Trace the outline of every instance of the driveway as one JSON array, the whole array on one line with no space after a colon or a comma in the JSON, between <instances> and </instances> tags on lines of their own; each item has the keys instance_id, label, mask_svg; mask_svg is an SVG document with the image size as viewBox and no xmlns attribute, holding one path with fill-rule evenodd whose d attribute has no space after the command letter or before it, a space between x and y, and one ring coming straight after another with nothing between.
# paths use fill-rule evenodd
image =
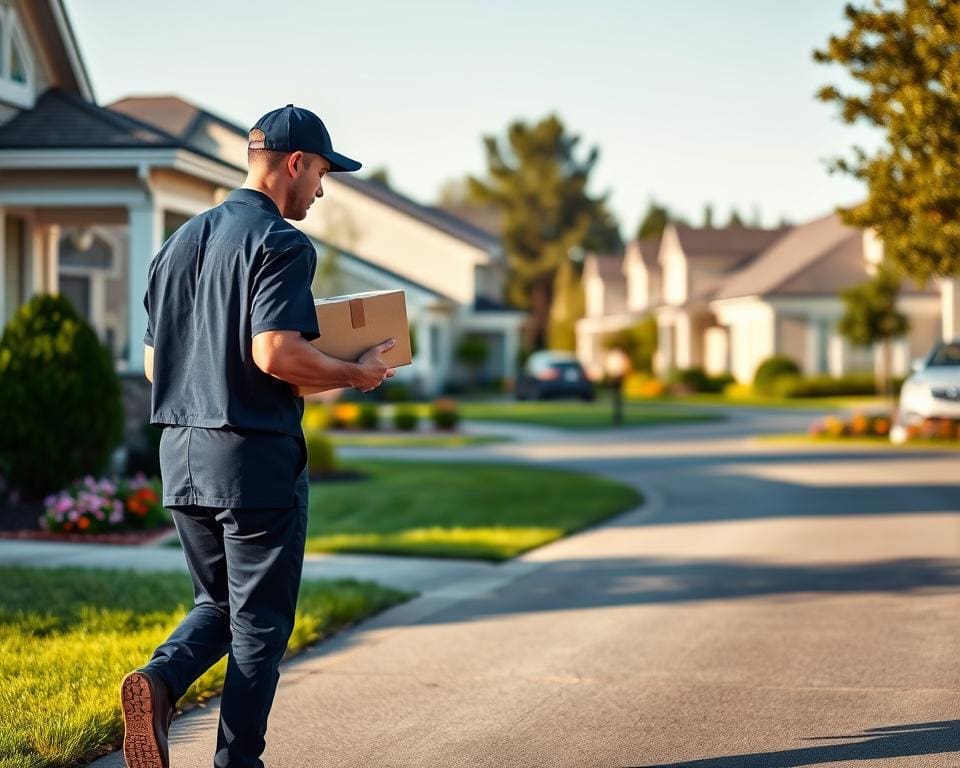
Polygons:
<instances>
[{"instance_id":1,"label":"driveway","mask_svg":"<svg viewBox=\"0 0 960 768\"><path fill-rule=\"evenodd\" d=\"M737 411L729 422L591 433L528 432L521 441L459 450L407 451L406 456L543 462L606 475L634 485L647 496L643 507L475 577L447 584L323 644L286 666L269 726L267 766L553 767L700 766L715 768L753 768L799 766L960 766L960 477L957 454L778 446L756 442L752 433L798 429L812 414ZM209 766L217 715L215 705L175 721L172 765ZM96 765L121 765L115 754ZM350 454L374 455L383 451L351 449Z\"/></svg>"}]
</instances>

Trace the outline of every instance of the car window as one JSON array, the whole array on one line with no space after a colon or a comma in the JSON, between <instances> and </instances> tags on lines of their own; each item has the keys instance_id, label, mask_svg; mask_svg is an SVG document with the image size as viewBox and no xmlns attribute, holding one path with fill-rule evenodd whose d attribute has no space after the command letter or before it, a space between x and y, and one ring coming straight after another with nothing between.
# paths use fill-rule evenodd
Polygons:
<instances>
[{"instance_id":1,"label":"car window","mask_svg":"<svg viewBox=\"0 0 960 768\"><path fill-rule=\"evenodd\" d=\"M960 366L960 344L956 343L947 343L939 346L933 353L927 363L928 366Z\"/></svg>"}]
</instances>

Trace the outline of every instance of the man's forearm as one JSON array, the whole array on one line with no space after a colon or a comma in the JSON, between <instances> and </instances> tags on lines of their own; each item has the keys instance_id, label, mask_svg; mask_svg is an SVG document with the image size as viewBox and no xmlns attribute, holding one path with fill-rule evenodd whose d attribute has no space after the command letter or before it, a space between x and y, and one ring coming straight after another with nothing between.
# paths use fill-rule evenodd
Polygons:
<instances>
[{"instance_id":1,"label":"man's forearm","mask_svg":"<svg viewBox=\"0 0 960 768\"><path fill-rule=\"evenodd\" d=\"M269 374L277 378L294 385L312 387L321 387L326 390L354 386L359 369L359 364L337 359L322 353L302 338L292 344L284 344L275 356Z\"/></svg>"}]
</instances>

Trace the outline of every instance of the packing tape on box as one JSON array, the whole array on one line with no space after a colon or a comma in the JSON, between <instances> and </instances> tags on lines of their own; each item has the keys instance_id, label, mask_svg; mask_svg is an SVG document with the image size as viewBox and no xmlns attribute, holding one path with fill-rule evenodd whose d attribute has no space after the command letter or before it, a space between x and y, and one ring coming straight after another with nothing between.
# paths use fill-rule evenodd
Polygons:
<instances>
[{"instance_id":1,"label":"packing tape on box","mask_svg":"<svg viewBox=\"0 0 960 768\"><path fill-rule=\"evenodd\" d=\"M352 329L361 328L365 326L365 319L362 299L353 299L349 301L349 304Z\"/></svg>"}]
</instances>

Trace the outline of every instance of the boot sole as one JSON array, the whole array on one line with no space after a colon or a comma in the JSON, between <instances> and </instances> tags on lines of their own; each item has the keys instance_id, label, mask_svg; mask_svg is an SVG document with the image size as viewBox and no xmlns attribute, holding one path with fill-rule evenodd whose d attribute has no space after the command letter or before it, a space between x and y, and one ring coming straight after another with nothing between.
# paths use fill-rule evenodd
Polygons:
<instances>
[{"instance_id":1,"label":"boot sole","mask_svg":"<svg viewBox=\"0 0 960 768\"><path fill-rule=\"evenodd\" d=\"M154 729L154 694L151 681L146 675L138 672L132 672L125 677L121 685L121 704L124 722L123 752L127 768L167 768L160 749Z\"/></svg>"}]
</instances>

